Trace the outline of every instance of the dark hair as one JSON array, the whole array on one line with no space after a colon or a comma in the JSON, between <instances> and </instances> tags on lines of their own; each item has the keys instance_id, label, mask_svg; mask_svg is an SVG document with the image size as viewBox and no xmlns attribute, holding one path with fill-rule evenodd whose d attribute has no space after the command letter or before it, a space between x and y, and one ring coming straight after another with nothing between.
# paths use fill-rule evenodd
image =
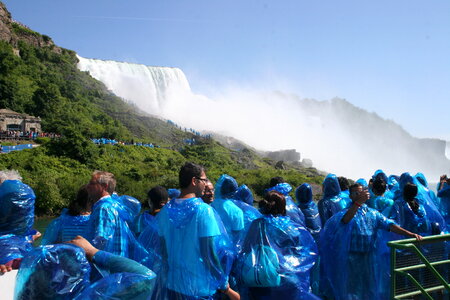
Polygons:
<instances>
[{"instance_id":1,"label":"dark hair","mask_svg":"<svg viewBox=\"0 0 450 300\"><path fill-rule=\"evenodd\" d=\"M362 185L358 183L356 183L352 184L349 188L349 193L351 199L352 197L353 191L359 187L363 187Z\"/></svg>"},{"instance_id":2,"label":"dark hair","mask_svg":"<svg viewBox=\"0 0 450 300\"><path fill-rule=\"evenodd\" d=\"M192 178L196 177L200 177L202 172L205 170L203 166L190 162L186 162L181 168L179 174L179 182L180 188L187 188L191 184Z\"/></svg>"},{"instance_id":3,"label":"dark hair","mask_svg":"<svg viewBox=\"0 0 450 300\"><path fill-rule=\"evenodd\" d=\"M160 209L164 206L160 204L162 203L166 203L168 200L168 193L166 189L164 187L160 186L156 186L154 187L148 191L147 195L148 195L150 209L154 210Z\"/></svg>"},{"instance_id":4,"label":"dark hair","mask_svg":"<svg viewBox=\"0 0 450 300\"><path fill-rule=\"evenodd\" d=\"M380 196L384 194L386 190L386 182L381 178L376 178L373 182L372 186L372 190L373 192L376 196Z\"/></svg>"},{"instance_id":5,"label":"dark hair","mask_svg":"<svg viewBox=\"0 0 450 300\"><path fill-rule=\"evenodd\" d=\"M259 206L263 214L271 214L275 216L280 215L285 216L286 214L286 203L285 196L282 194L278 192L274 191L269 191L265 196L263 200L259 202Z\"/></svg>"},{"instance_id":6,"label":"dark hair","mask_svg":"<svg viewBox=\"0 0 450 300\"><path fill-rule=\"evenodd\" d=\"M345 191L349 189L349 184L350 186L348 179L345 177L342 176L338 177L338 180L341 191Z\"/></svg>"},{"instance_id":7,"label":"dark hair","mask_svg":"<svg viewBox=\"0 0 450 300\"><path fill-rule=\"evenodd\" d=\"M416 214L418 214L419 206L419 204L415 198L416 197L418 193L418 189L416 185L412 183L407 183L404 187L403 194L403 198L409 205L412 211Z\"/></svg>"},{"instance_id":8,"label":"dark hair","mask_svg":"<svg viewBox=\"0 0 450 300\"><path fill-rule=\"evenodd\" d=\"M283 177L277 176L278 177L274 177L270 179L270 187L276 186L276 185L280 183L284 183L285 181Z\"/></svg>"},{"instance_id":9,"label":"dark hair","mask_svg":"<svg viewBox=\"0 0 450 300\"><path fill-rule=\"evenodd\" d=\"M73 216L77 216L81 214L83 212L88 212L91 210L92 202L89 193L88 184L86 184L81 187L78 191L76 197L72 199L73 200L69 203L68 210L69 215Z\"/></svg>"}]
</instances>

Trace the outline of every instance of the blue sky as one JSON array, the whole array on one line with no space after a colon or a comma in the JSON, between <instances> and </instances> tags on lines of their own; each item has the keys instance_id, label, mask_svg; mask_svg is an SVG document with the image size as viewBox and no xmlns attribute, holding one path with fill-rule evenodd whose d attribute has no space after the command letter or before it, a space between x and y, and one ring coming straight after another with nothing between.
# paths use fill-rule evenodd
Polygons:
<instances>
[{"instance_id":1,"label":"blue sky","mask_svg":"<svg viewBox=\"0 0 450 300\"><path fill-rule=\"evenodd\" d=\"M51 36L58 45L74 50L84 57L133 62L150 65L179 67L184 71L195 93L207 94L233 85L253 89L278 90L320 100L328 100L334 97L344 98L356 105L369 111L374 111L384 118L394 120L416 137L439 137L450 141L450 1L386 0L368 1L307 1L303 0L269 1L166 0L162 1L137 0L129 1L108 0L74 1L43 0L37 1L9 0L4 2L14 18L39 32Z\"/></svg>"}]
</instances>

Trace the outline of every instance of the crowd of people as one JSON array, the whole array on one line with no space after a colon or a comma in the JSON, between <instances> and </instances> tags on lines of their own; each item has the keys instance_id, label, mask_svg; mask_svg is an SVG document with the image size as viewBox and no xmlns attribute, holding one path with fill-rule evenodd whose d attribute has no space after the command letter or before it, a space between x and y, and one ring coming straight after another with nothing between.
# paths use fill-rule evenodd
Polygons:
<instances>
[{"instance_id":1,"label":"crowd of people","mask_svg":"<svg viewBox=\"0 0 450 300\"><path fill-rule=\"evenodd\" d=\"M42 137L55 138L59 138L60 134L53 133L39 132L28 131L24 132L24 131L13 130L10 130L6 131L1 131L0 134L0 139L4 139L25 140L34 140L37 138Z\"/></svg>"},{"instance_id":2,"label":"crowd of people","mask_svg":"<svg viewBox=\"0 0 450 300\"><path fill-rule=\"evenodd\" d=\"M295 189L280 176L271 179L262 199L255 205L252 191L244 184L240 185L233 177L223 173L214 186L201 165L186 162L179 171L179 189L167 189L161 186L152 187L148 193L148 210L142 210L141 202L133 197L116 193L116 182L113 174L95 170L89 182L82 186L61 215L52 221L42 237L41 246L33 248L32 242L41 235L33 229L35 195L32 189L21 181L19 174L13 171L0 171L0 274L18 268L15 299L290 299L389 299L389 260L386 256L387 241L407 237L421 241L424 236L449 233L450 180L445 175L440 178L437 194L430 190L425 176L419 173L414 176L408 173L388 176L379 169L368 181L360 179L351 185L346 178L328 174L324 180L322 198L315 204L311 186L306 182Z\"/></svg>"}]
</instances>

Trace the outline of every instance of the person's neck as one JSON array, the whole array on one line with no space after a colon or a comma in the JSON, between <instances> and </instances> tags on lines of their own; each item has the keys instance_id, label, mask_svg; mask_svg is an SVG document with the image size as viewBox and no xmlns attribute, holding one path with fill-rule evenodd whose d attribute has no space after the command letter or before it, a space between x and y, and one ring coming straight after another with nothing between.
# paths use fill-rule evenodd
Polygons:
<instances>
[{"instance_id":1,"label":"person's neck","mask_svg":"<svg viewBox=\"0 0 450 300\"><path fill-rule=\"evenodd\" d=\"M196 197L196 193L190 189L182 189L179 197L177 198L180 199L185 199L194 198Z\"/></svg>"}]
</instances>

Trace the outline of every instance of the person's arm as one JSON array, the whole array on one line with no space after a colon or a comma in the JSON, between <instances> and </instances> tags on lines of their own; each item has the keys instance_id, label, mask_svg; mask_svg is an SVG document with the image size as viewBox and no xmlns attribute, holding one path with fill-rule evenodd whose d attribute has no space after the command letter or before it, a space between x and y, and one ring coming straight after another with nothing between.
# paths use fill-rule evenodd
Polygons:
<instances>
[{"instance_id":1,"label":"person's arm","mask_svg":"<svg viewBox=\"0 0 450 300\"><path fill-rule=\"evenodd\" d=\"M133 260L104 251L99 250L93 246L84 237L78 236L72 240L68 242L84 249L87 259L97 265L101 269L111 274L115 273L124 272L133 273L143 275L151 275L154 273L152 271L144 266Z\"/></svg>"},{"instance_id":2,"label":"person's arm","mask_svg":"<svg viewBox=\"0 0 450 300\"><path fill-rule=\"evenodd\" d=\"M221 280L224 274L220 261L215 251L214 242L214 237L201 237L200 240L200 251L202 260L206 264L206 268L211 271L211 275L219 281Z\"/></svg>"},{"instance_id":3,"label":"person's arm","mask_svg":"<svg viewBox=\"0 0 450 300\"><path fill-rule=\"evenodd\" d=\"M389 229L393 232L397 234L412 238L414 238L418 241L420 241L422 240L422 236L419 235L411 232L395 224L392 224Z\"/></svg>"}]
</instances>

